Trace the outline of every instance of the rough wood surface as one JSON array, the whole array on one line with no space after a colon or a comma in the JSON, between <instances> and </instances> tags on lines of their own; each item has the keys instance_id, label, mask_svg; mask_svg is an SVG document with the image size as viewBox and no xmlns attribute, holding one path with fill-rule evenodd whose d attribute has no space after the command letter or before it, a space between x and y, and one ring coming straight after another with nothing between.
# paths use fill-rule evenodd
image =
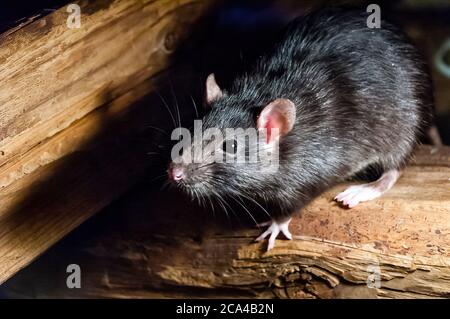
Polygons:
<instances>
[{"instance_id":1,"label":"rough wood surface","mask_svg":"<svg viewBox=\"0 0 450 319\"><path fill-rule=\"evenodd\" d=\"M168 0L148 1L118 0L102 0L93 2L81 1L81 29L71 29L67 27L66 22L69 15L64 7L49 15L15 29L0 36L0 187L7 186L12 182L35 169L48 160L37 157L35 162L24 165L17 164L21 157L43 141L68 127L73 123L100 106L123 94L147 78L166 68L172 53L192 22L196 20L206 7L205 2L190 0L172 1ZM13 161L13 166L7 165Z\"/></svg>"},{"instance_id":2,"label":"rough wood surface","mask_svg":"<svg viewBox=\"0 0 450 319\"><path fill-rule=\"evenodd\" d=\"M7 279L88 218L106 206L142 178L148 164L146 143L134 143L131 132L137 133L132 124L122 125L128 113L143 115L133 107L139 99L159 86L158 74L170 65L172 53L194 23L207 8L204 2L190 0L176 1L81 1L81 29L69 29L66 25L67 14L66 7L0 37L0 76L2 80L0 87L0 284Z\"/></svg>"},{"instance_id":3,"label":"rough wood surface","mask_svg":"<svg viewBox=\"0 0 450 319\"><path fill-rule=\"evenodd\" d=\"M254 243L253 239L261 232L256 228L229 226L225 223L212 223L213 218L209 211L200 211L197 207L172 193L141 186L101 215L81 233L75 235L8 283L7 290L11 295L33 297L237 297L326 298L411 298L450 297L450 148L435 149L424 145L417 151L415 161L407 168L394 188L382 197L371 202L364 203L353 209L342 209L330 199L346 185L341 185L321 195L293 220L291 229L295 240L278 240L274 250L265 253L265 243ZM65 287L66 267L70 263L78 263L82 269L82 289L70 290ZM371 280L379 268L380 287L376 288ZM96 234L86 240L86 234Z\"/></svg>"}]
</instances>

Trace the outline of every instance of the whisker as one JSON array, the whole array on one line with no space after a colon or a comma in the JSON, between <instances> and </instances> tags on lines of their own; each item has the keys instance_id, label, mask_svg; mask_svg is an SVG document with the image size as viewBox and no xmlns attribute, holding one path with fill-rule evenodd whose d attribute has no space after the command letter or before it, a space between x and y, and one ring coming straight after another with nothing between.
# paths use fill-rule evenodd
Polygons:
<instances>
[{"instance_id":1,"label":"whisker","mask_svg":"<svg viewBox=\"0 0 450 319\"><path fill-rule=\"evenodd\" d=\"M168 132L158 127L153 126L149 125L146 126L147 128L151 128L160 132L166 135L167 136L169 136L169 134L167 133Z\"/></svg>"},{"instance_id":2,"label":"whisker","mask_svg":"<svg viewBox=\"0 0 450 319\"><path fill-rule=\"evenodd\" d=\"M210 166L216 163L212 162L211 163L207 163L203 165L196 167L196 169L198 169ZM214 175L209 175L212 176Z\"/></svg>"},{"instance_id":3,"label":"whisker","mask_svg":"<svg viewBox=\"0 0 450 319\"><path fill-rule=\"evenodd\" d=\"M208 196L207 198L211 207L211 210L212 208L214 218L216 219L216 215L214 206L212 201L210 197Z\"/></svg>"},{"instance_id":4,"label":"whisker","mask_svg":"<svg viewBox=\"0 0 450 319\"><path fill-rule=\"evenodd\" d=\"M230 196L231 200L232 199L242 207L252 219L255 223L255 225L258 225L258 223L254 217L251 213L245 206L243 203L238 200L233 196Z\"/></svg>"},{"instance_id":5,"label":"whisker","mask_svg":"<svg viewBox=\"0 0 450 319\"><path fill-rule=\"evenodd\" d=\"M159 97L163 103L163 104L167 110L168 111L173 123L175 129L177 127L175 119L173 114L171 110L170 109L170 108L165 100L159 92L156 92L156 93Z\"/></svg>"},{"instance_id":6,"label":"whisker","mask_svg":"<svg viewBox=\"0 0 450 319\"><path fill-rule=\"evenodd\" d=\"M181 128L181 118L180 114L179 107L177 99L172 83L169 78L169 84L171 91L171 93L173 97L178 116L178 126L180 130Z\"/></svg>"},{"instance_id":7,"label":"whisker","mask_svg":"<svg viewBox=\"0 0 450 319\"><path fill-rule=\"evenodd\" d=\"M195 108L196 118L200 118L199 117L198 109L194 100L192 96L193 95L190 95L191 101L193 102L194 110Z\"/></svg>"},{"instance_id":8,"label":"whisker","mask_svg":"<svg viewBox=\"0 0 450 319\"><path fill-rule=\"evenodd\" d=\"M269 218L272 218L268 211L260 204L255 200L246 194L247 193L243 191L236 188L231 185L228 185L229 188L233 190L233 193L237 196L242 196L247 199L251 201L261 208ZM215 175L209 174L207 173L204 175L209 176L212 181L220 181L224 183L226 183L226 180L222 178Z\"/></svg>"},{"instance_id":9,"label":"whisker","mask_svg":"<svg viewBox=\"0 0 450 319\"><path fill-rule=\"evenodd\" d=\"M190 188L190 193L191 197L192 197L197 200L199 206L201 206L201 201L200 194L196 191L198 190L193 189L191 190Z\"/></svg>"},{"instance_id":10,"label":"whisker","mask_svg":"<svg viewBox=\"0 0 450 319\"><path fill-rule=\"evenodd\" d=\"M224 205L225 203L231 210L231 208L222 198L217 192L212 189L210 191L214 193L212 194L215 194L217 200L219 204L220 204L224 211L227 217L228 221L230 224L231 226L231 221L230 217L228 213L228 211ZM235 214L234 210L233 213Z\"/></svg>"},{"instance_id":11,"label":"whisker","mask_svg":"<svg viewBox=\"0 0 450 319\"><path fill-rule=\"evenodd\" d=\"M157 152L148 152L145 154L150 155L156 155L161 156L163 155Z\"/></svg>"},{"instance_id":12,"label":"whisker","mask_svg":"<svg viewBox=\"0 0 450 319\"><path fill-rule=\"evenodd\" d=\"M253 202L257 205L265 212L268 217L272 218L268 211L261 205L255 200L252 198L246 195L242 192L241 191L240 195L249 200Z\"/></svg>"}]
</instances>

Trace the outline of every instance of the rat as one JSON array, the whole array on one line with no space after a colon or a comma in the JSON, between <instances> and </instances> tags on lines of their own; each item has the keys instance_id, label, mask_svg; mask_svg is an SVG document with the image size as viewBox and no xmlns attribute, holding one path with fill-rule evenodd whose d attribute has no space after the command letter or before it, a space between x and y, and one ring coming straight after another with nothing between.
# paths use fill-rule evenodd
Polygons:
<instances>
[{"instance_id":1,"label":"rat","mask_svg":"<svg viewBox=\"0 0 450 319\"><path fill-rule=\"evenodd\" d=\"M207 111L202 120L202 132L213 127L223 133L227 128L255 129L263 138L242 143L237 139L201 137L193 140L180 152L173 157L168 169L169 180L192 197L242 200L247 199L257 204L270 215L270 220L262 224L269 227L255 240L260 241L268 237L268 251L274 247L276 239L281 232L288 239L293 239L288 227L291 216L324 191L375 166L380 172L379 178L368 183L351 186L333 198L343 206L351 208L365 201L373 200L389 190L396 182L422 134L431 126L433 105L431 82L426 65L418 51L398 28L383 19L380 28L368 28L367 23L368 13L334 8L311 12L293 20L270 52L259 59L250 71L237 76L228 91L221 89L212 73L206 78L205 105ZM247 154L254 149L277 153L277 169L269 169L260 159L252 162L217 161L217 156L204 156L197 162L192 154L195 147L206 148L233 158L238 146Z\"/></svg>"}]
</instances>

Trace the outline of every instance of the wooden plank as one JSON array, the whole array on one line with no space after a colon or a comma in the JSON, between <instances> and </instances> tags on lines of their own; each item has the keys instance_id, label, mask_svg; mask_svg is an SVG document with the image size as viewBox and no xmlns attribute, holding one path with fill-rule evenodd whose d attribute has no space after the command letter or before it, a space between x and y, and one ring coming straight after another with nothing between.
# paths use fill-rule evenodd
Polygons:
<instances>
[{"instance_id":1,"label":"wooden plank","mask_svg":"<svg viewBox=\"0 0 450 319\"><path fill-rule=\"evenodd\" d=\"M18 164L26 168L38 160L42 160L41 166L9 185L0 190L0 265L0 283L19 270L81 223L99 211L123 193L145 175L145 170L151 162L146 154L146 144L142 143L132 147L124 147L114 143L114 139L118 139L127 145L131 140L126 128L119 130L116 123L121 116L114 117L115 111L124 116L124 108L129 109L131 101L139 97L141 93L137 87L134 94L124 96L88 115L68 128L26 154ZM142 86L147 89L151 88L150 81ZM109 121L105 128L105 116Z\"/></svg>"},{"instance_id":2,"label":"wooden plank","mask_svg":"<svg viewBox=\"0 0 450 319\"><path fill-rule=\"evenodd\" d=\"M203 1L126 1L100 1L93 3L82 2L82 28L77 30L68 29L65 24L67 14L63 8L14 32L0 37L0 57L2 82L0 89L0 284L7 279L84 221L116 199L145 175L146 170L151 163L147 154L148 144L142 142L136 143L136 128L127 116L137 117L142 126L142 110L156 106L154 98L148 105L139 104L140 99L160 86L158 74L169 66L172 52L188 31L207 8Z\"/></svg>"},{"instance_id":3,"label":"wooden plank","mask_svg":"<svg viewBox=\"0 0 450 319\"><path fill-rule=\"evenodd\" d=\"M206 3L193 0L172 1L168 0L148 1L118 0L104 0L93 2L80 1L81 15L81 29L69 29L66 24L68 14L65 7L49 15L26 25L12 33L0 34L0 77L2 81L0 85L0 168L13 160L17 161L20 157L41 142L66 128L95 109L121 95L152 75L156 74L167 67L172 53L191 25L206 8ZM1 187L6 186L17 178L22 177L25 171L8 172L9 176L5 178L5 172L1 171ZM27 167L28 169L40 167L38 163Z\"/></svg>"},{"instance_id":4,"label":"wooden plank","mask_svg":"<svg viewBox=\"0 0 450 319\"><path fill-rule=\"evenodd\" d=\"M96 222L61 245L34 265L9 282L6 288L12 295L40 297L204 297L361 298L421 298L450 296L450 163L450 146L440 149L424 146L418 149L414 162L409 166L393 189L380 198L351 209L340 208L331 198L346 186L340 185L320 196L292 221L293 241L278 240L275 250L265 252L266 243L252 242L261 231L246 224L232 227L224 220L215 222L210 210L200 211L197 206L175 193L161 191L148 186L137 188L125 198L98 217ZM82 289L68 290L65 285L67 263L76 263L82 266ZM368 280L379 269L380 287L368 284ZM87 239L85 234L95 234Z\"/></svg>"}]
</instances>

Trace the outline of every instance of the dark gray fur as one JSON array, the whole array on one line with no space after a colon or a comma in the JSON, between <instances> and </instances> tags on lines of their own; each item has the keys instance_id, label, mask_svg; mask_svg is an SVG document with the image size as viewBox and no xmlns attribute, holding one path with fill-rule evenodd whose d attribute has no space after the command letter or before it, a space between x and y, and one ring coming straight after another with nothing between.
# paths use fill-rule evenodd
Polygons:
<instances>
[{"instance_id":1,"label":"dark gray fur","mask_svg":"<svg viewBox=\"0 0 450 319\"><path fill-rule=\"evenodd\" d=\"M292 131L280 140L280 168L276 174L262 174L258 168L258 164L210 164L208 174L198 165L190 165L187 179L181 183L184 188L205 196L236 197L239 201L250 198L266 208L274 218L290 215L326 189L350 177L370 166L376 165L383 170L400 169L405 165L420 135L430 125L432 110L432 96L430 80L424 64L416 50L398 29L383 20L381 29L371 29L366 26L367 13L334 9L325 9L294 20L288 27L284 36L269 55L262 57L252 71L237 78L225 97L214 102L210 111L204 118L204 127L235 128L255 127L256 117L265 105L277 98L288 98L294 102L297 110L296 123Z\"/></svg>"}]
</instances>

